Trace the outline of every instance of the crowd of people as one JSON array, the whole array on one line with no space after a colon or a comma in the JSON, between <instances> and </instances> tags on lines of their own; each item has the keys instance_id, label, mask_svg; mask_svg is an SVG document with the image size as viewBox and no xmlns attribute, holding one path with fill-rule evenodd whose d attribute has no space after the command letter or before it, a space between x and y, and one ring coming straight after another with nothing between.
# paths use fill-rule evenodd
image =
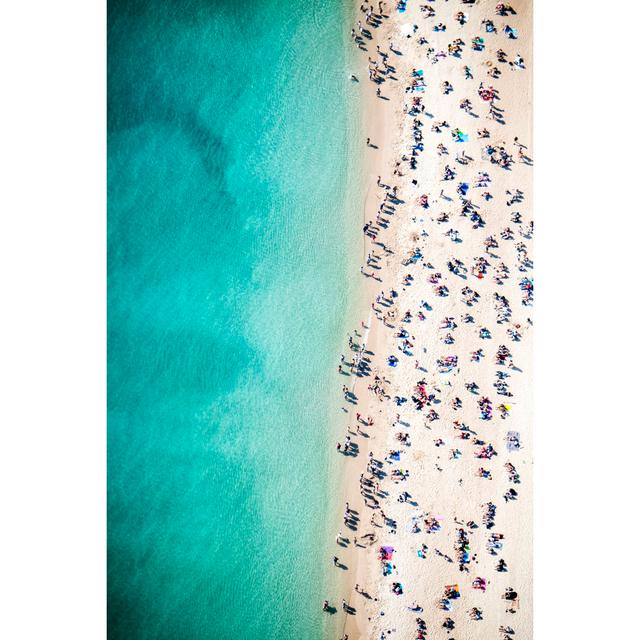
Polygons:
<instances>
[{"instance_id":1,"label":"crowd of people","mask_svg":"<svg viewBox=\"0 0 640 640\"><path fill-rule=\"evenodd\" d=\"M335 544L351 550L363 563L378 558L369 571L371 583L366 591L360 584L341 606L348 618L356 619L360 608L377 637L448 637L463 625L499 619L500 624L480 637L514 638L522 591L531 587L528 581L498 590L499 576L512 572L515 551L505 559L509 538L503 530L526 489L519 467L528 416L518 412L527 375L520 360L526 361L534 288L529 203L531 153L518 136L530 136L529 119L514 116L517 77L529 68L518 47L525 24L517 20L518 10L506 3L495 4L490 17L487 1L463 0L458 3L436 0L417 2L363 2L351 38L366 57L367 74L378 98L383 96L403 115L396 144L389 150L367 138L367 150L387 156L389 180L379 175L375 187L380 198L362 228L367 248L361 273L384 288L374 289L370 320L349 337L349 350L338 365L349 422L345 436L335 447L358 471L358 511L347 502L342 523L353 535L353 543L339 531ZM458 583L440 585L441 597L428 602L414 599L440 576L434 566L458 568ZM429 504L430 493L452 496L449 512L434 513ZM480 489L454 501L455 491L476 480ZM428 488L421 485L415 478L436 478ZM354 636L347 623L342 638L371 636ZM407 553L420 561L401 564ZM460 611L459 600L472 605ZM336 555L332 564L342 566Z\"/></svg>"}]
</instances>

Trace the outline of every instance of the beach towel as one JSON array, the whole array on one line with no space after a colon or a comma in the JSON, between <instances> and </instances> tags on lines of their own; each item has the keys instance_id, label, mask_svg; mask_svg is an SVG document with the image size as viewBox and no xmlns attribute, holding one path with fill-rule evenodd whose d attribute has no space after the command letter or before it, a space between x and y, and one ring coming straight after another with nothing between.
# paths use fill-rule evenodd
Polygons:
<instances>
[{"instance_id":1,"label":"beach towel","mask_svg":"<svg viewBox=\"0 0 640 640\"><path fill-rule=\"evenodd\" d=\"M507 449L510 451L516 451L520 449L520 436L519 432L513 431L509 431L506 437Z\"/></svg>"}]
</instances>

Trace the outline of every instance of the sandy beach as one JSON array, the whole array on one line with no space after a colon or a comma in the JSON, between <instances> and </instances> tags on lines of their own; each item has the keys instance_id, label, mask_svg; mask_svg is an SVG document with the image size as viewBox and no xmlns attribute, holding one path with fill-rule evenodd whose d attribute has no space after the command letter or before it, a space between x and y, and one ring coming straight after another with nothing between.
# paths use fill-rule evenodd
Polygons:
<instances>
[{"instance_id":1,"label":"sandy beach","mask_svg":"<svg viewBox=\"0 0 640 640\"><path fill-rule=\"evenodd\" d=\"M368 181L363 211L363 279L371 305L346 347L340 367L344 374L345 437L337 451L345 460L345 525L336 535L335 563L344 573L344 593L329 602L344 619L343 638L532 638L532 328L533 324L532 121L532 6L525 0L497 6L495 2L410 2L405 5L359 3L352 38L361 51L362 67L356 72L364 104L364 129L369 140L363 142Z\"/></svg>"}]
</instances>

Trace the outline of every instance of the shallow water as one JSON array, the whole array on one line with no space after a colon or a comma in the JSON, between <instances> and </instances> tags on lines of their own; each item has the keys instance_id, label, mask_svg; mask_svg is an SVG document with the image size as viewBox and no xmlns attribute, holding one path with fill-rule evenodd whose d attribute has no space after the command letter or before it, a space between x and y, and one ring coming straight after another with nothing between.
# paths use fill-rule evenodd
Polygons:
<instances>
[{"instance_id":1,"label":"shallow water","mask_svg":"<svg viewBox=\"0 0 640 640\"><path fill-rule=\"evenodd\" d=\"M328 518L338 468L331 450L337 407L335 369L356 295L357 257L348 251L358 244L360 218L346 204L359 179L353 144L358 127L357 102L349 82L348 25L350 3L328 0L305 3L260 0L252 2L109 2L108 207L108 386L108 636L129 639L323 638L333 630L319 607L327 592Z\"/></svg>"}]
</instances>

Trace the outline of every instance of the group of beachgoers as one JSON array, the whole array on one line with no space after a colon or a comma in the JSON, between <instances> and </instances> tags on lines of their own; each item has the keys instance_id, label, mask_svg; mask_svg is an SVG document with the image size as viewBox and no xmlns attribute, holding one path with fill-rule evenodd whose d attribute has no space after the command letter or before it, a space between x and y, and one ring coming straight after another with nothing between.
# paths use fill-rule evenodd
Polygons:
<instances>
[{"instance_id":1,"label":"group of beachgoers","mask_svg":"<svg viewBox=\"0 0 640 640\"><path fill-rule=\"evenodd\" d=\"M405 24L407 3L402 0L393 6L365 2L360 6L361 18L351 33L356 46L366 52L368 75L379 98L384 83L394 83L395 93L403 99L402 146L389 168L390 180L377 176L378 204L362 228L367 248L361 273L385 286L373 295L370 320L348 337L348 350L338 366L350 426L336 450L360 469L358 489L363 507L371 511L370 519L347 503L342 521L351 536L336 535L336 544L348 554L374 548L379 570L370 591L356 584L354 597L341 601L348 618L362 606L383 640L398 632L400 620L385 615L382 602L404 600L417 591L407 580L434 581L430 569L413 576L395 560L406 533L416 537L411 551L419 560L447 562L460 571L457 584L443 584L439 600L404 605L416 638L449 637L461 624L461 616L478 623L488 617L487 609L504 599L504 615L518 617L520 595L510 586L498 592L490 573L477 575L479 553L494 557L493 570L498 575L512 571L504 556L507 535L499 531L499 514L509 519L522 487L517 457L523 448L520 429L511 426L517 402L513 377L523 375L516 353L532 324L533 286L531 248L533 221L525 217L528 184L509 183L509 188L493 188L522 165L532 166L531 154L518 137L504 138L510 115L500 85L503 72L526 69L525 60L510 42L519 40L518 29L502 21L518 14L510 4L495 5L496 19L474 15L475 0L463 0L451 23L447 0L419 3L419 24ZM454 483L462 487L464 474L452 471L464 463L485 486L496 486L493 499L480 501L463 517L433 513L413 495L411 481L421 465L429 465L444 478L460 475ZM440 430L418 463L411 455L417 429ZM432 66L455 60L456 74L439 82L431 82ZM478 35L470 39L445 35L474 22ZM491 638L512 639L515 633L512 624L499 624ZM403 64L404 50L417 51L424 70ZM459 610L458 599L474 600L475 594L483 594L471 608ZM395 22L397 29L385 37L375 32L380 28ZM380 334L374 354L368 341L374 329ZM477 343L471 351L459 352L457 344ZM361 414L367 408L380 412L381 419ZM444 109L442 96L432 102L433 93L452 98ZM336 554L334 566L347 569ZM336 611L327 599L322 609ZM367 146L380 151L367 137ZM450 490L445 481L438 491ZM367 379L366 394L360 379ZM486 125L476 126L483 115ZM371 529L362 531L366 519Z\"/></svg>"}]
</instances>

